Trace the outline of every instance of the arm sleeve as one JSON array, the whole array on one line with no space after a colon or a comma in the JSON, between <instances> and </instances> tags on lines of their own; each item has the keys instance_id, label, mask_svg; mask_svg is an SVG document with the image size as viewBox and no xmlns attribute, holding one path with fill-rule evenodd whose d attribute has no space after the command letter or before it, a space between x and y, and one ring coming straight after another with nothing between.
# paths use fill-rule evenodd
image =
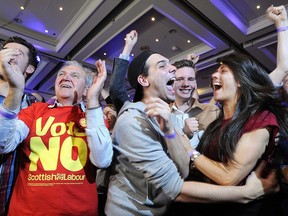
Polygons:
<instances>
[{"instance_id":1,"label":"arm sleeve","mask_svg":"<svg viewBox=\"0 0 288 216\"><path fill-rule=\"evenodd\" d=\"M119 58L115 58L114 60L112 74L110 78L109 89L109 94L118 114L124 103L129 100L128 95L125 84L125 79L128 69L129 65L129 61Z\"/></svg>"},{"instance_id":2,"label":"arm sleeve","mask_svg":"<svg viewBox=\"0 0 288 216\"><path fill-rule=\"evenodd\" d=\"M0 154L5 154L14 151L19 144L26 138L29 132L29 128L27 127L25 123L17 118L13 119L9 119L1 115L0 116ZM1 109L5 109L1 103L0 108ZM9 112L9 109L5 111Z\"/></svg>"},{"instance_id":3,"label":"arm sleeve","mask_svg":"<svg viewBox=\"0 0 288 216\"><path fill-rule=\"evenodd\" d=\"M121 161L127 161L127 168L122 162L123 168L119 167L124 174L128 168L130 172L125 174L130 175L132 180L134 175L143 177L143 182L137 182L137 184L141 194L147 194L142 197L147 196L156 203L164 202L164 200L168 202L174 199L180 192L184 181L180 176L176 166L166 152L165 141L146 119L137 115L135 116L133 111L120 115L120 119L117 119L117 127L115 131L115 140L120 141L119 145L115 143L114 147L125 155L125 159L121 158L123 156L119 156ZM146 189L144 185L148 187ZM133 172L135 169L136 173Z\"/></svg>"},{"instance_id":4,"label":"arm sleeve","mask_svg":"<svg viewBox=\"0 0 288 216\"><path fill-rule=\"evenodd\" d=\"M102 108L100 107L94 110L86 110L86 114L87 126L86 131L88 144L90 151L90 159L92 163L96 166L100 168L105 168L109 166L112 160L113 152L112 142L110 134L108 130L105 125L103 115Z\"/></svg>"}]
</instances>

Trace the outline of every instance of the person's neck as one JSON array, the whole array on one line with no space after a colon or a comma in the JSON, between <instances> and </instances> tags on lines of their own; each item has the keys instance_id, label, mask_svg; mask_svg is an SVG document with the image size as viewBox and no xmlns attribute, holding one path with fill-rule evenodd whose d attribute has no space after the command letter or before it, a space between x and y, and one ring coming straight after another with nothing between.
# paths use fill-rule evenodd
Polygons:
<instances>
[{"instance_id":1,"label":"person's neck","mask_svg":"<svg viewBox=\"0 0 288 216\"><path fill-rule=\"evenodd\" d=\"M230 103L226 104L228 103L224 104L223 103L223 107L224 119L228 119L232 118L233 114L234 116L235 110L235 104L228 104Z\"/></svg>"},{"instance_id":2,"label":"person's neck","mask_svg":"<svg viewBox=\"0 0 288 216\"><path fill-rule=\"evenodd\" d=\"M72 105L79 103L77 101L73 101L69 98L65 99L66 98L57 98L57 102L63 105L64 106L74 106Z\"/></svg>"},{"instance_id":3,"label":"person's neck","mask_svg":"<svg viewBox=\"0 0 288 216\"><path fill-rule=\"evenodd\" d=\"M175 101L175 105L180 111L184 112L193 106L195 100L196 99L192 98L188 100L181 100L176 98Z\"/></svg>"}]
</instances>

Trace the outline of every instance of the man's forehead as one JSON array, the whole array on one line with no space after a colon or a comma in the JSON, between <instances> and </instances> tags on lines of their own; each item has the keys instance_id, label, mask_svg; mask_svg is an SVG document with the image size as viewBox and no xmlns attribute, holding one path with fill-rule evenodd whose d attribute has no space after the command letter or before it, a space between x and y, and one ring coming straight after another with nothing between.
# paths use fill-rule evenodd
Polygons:
<instances>
[{"instance_id":1,"label":"man's forehead","mask_svg":"<svg viewBox=\"0 0 288 216\"><path fill-rule=\"evenodd\" d=\"M28 52L29 50L27 47L21 44L17 43L8 43L2 48L11 48L21 50L23 52Z\"/></svg>"},{"instance_id":2,"label":"man's forehead","mask_svg":"<svg viewBox=\"0 0 288 216\"><path fill-rule=\"evenodd\" d=\"M69 65L64 67L59 71L64 71L73 73L73 72L85 74L85 72L81 67L74 65Z\"/></svg>"},{"instance_id":3,"label":"man's forehead","mask_svg":"<svg viewBox=\"0 0 288 216\"><path fill-rule=\"evenodd\" d=\"M155 53L150 56L149 57L146 62L147 65L149 66L156 65L161 62L169 63L169 60L163 56L159 54Z\"/></svg>"},{"instance_id":4,"label":"man's forehead","mask_svg":"<svg viewBox=\"0 0 288 216\"><path fill-rule=\"evenodd\" d=\"M194 69L192 67L188 67L184 66L186 67L178 68L176 71L176 76L180 76L185 75L193 76L194 77L196 73Z\"/></svg>"}]
</instances>

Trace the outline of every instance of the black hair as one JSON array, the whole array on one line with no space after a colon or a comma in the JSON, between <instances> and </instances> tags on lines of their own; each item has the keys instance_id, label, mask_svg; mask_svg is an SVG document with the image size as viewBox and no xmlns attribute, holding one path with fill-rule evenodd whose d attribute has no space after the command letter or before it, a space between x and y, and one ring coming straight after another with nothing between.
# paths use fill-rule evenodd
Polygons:
<instances>
[{"instance_id":1,"label":"black hair","mask_svg":"<svg viewBox=\"0 0 288 216\"><path fill-rule=\"evenodd\" d=\"M11 43L17 43L22 45L28 48L29 52L28 53L28 65L32 65L35 69L36 70L38 66L39 62L38 59L38 53L36 49L32 44L28 42L24 39L20 37L16 36L13 36L7 39L7 40L3 42L2 49L6 44ZM26 81L31 75L33 74L27 74Z\"/></svg>"},{"instance_id":2,"label":"black hair","mask_svg":"<svg viewBox=\"0 0 288 216\"><path fill-rule=\"evenodd\" d=\"M217 139L218 159L225 164L229 161L234 160L233 154L236 148L236 145L240 138L245 124L252 116L256 115L262 111L267 110L271 112L276 116L280 131L280 135L287 138L288 130L288 117L287 112L281 104L281 101L273 84L267 72L262 68L251 58L243 54L238 53L234 53L227 56L217 59L217 62L224 64L232 71L236 82L240 84L240 88L238 88L238 98L234 113L228 125L222 126L224 115L222 108L217 119L210 124L203 135L197 148L200 152L205 152L209 147L210 142L217 136L219 135L219 139Z\"/></svg>"}]
</instances>

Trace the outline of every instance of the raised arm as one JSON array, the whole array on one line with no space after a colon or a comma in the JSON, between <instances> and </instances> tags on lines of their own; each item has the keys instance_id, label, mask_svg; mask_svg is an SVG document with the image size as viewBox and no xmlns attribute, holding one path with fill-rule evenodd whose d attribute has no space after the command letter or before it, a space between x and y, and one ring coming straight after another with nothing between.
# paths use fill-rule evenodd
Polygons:
<instances>
[{"instance_id":1,"label":"raised arm","mask_svg":"<svg viewBox=\"0 0 288 216\"><path fill-rule=\"evenodd\" d=\"M17 124L17 116L19 112L20 108L21 100L24 90L25 83L25 79L23 74L20 70L15 60L17 56L22 54L21 51L13 49L2 49L0 52L0 64L1 78L8 83L9 87L7 96L4 100L2 104L0 104L0 154L7 153L13 151L21 141L25 138L28 133L29 128L25 127L23 122ZM16 134L16 130L21 131Z\"/></svg>"},{"instance_id":2,"label":"raised arm","mask_svg":"<svg viewBox=\"0 0 288 216\"><path fill-rule=\"evenodd\" d=\"M90 156L91 162L95 165L100 168L105 168L109 166L112 160L113 153L112 142L110 134L108 130L105 125L104 121L102 108L100 104L99 97L104 86L104 83L107 77L107 73L105 63L105 61L98 60L96 63L98 74L94 79L92 85L88 90L87 95L87 107L86 114L87 126L86 131L89 149L90 149Z\"/></svg>"},{"instance_id":3,"label":"raised arm","mask_svg":"<svg viewBox=\"0 0 288 216\"><path fill-rule=\"evenodd\" d=\"M116 109L116 110L118 114L120 110L124 103L129 100L127 91L125 83L125 78L128 70L129 64L130 54L132 50L138 39L138 35L136 31L132 30L131 32L126 35L124 48L119 58L114 58L113 69L112 74L110 78L109 89L110 96L113 103Z\"/></svg>"},{"instance_id":4,"label":"raised arm","mask_svg":"<svg viewBox=\"0 0 288 216\"><path fill-rule=\"evenodd\" d=\"M1 63L0 68L2 79L7 82L8 82L9 86L8 94L3 103L8 110L15 110L19 108L21 103L21 99L24 91L25 84L25 80L24 76L15 60L17 56L22 54L20 50L11 49L7 48L9 49L4 49L0 51L0 55Z\"/></svg>"},{"instance_id":5,"label":"raised arm","mask_svg":"<svg viewBox=\"0 0 288 216\"><path fill-rule=\"evenodd\" d=\"M266 13L268 18L270 18L275 24L278 33L277 34L277 38L278 42L277 47L277 65L274 71L272 71L269 75L274 84L278 84L282 82L283 79L288 72L288 24L287 13L285 7L282 5L277 7L271 6L267 9Z\"/></svg>"},{"instance_id":6,"label":"raised arm","mask_svg":"<svg viewBox=\"0 0 288 216\"><path fill-rule=\"evenodd\" d=\"M186 150L184 147L186 142L186 145L190 145L189 139L183 134L182 130L173 125L173 117L170 108L169 104L168 104L159 98L150 98L145 101L146 106L145 111L149 118L150 117L156 117L157 120L160 126L160 128L163 133L167 144L168 152L171 158L175 164L182 178L186 178L189 173L189 164L190 160Z\"/></svg>"}]
</instances>

